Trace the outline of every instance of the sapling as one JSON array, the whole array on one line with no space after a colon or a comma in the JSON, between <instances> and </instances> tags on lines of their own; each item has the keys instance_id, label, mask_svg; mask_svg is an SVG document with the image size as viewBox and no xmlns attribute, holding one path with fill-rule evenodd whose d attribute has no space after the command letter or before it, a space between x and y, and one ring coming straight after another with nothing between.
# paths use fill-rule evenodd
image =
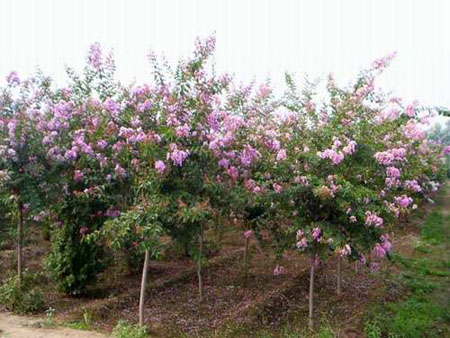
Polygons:
<instances>
[{"instance_id":1,"label":"sapling","mask_svg":"<svg viewBox=\"0 0 450 338\"><path fill-rule=\"evenodd\" d=\"M149 258L150 254L149 249L145 250L145 257L143 267L142 275L140 292L139 307L139 325L143 326L144 324L144 312L145 296L147 280L148 269L149 263Z\"/></svg>"},{"instance_id":2,"label":"sapling","mask_svg":"<svg viewBox=\"0 0 450 338\"><path fill-rule=\"evenodd\" d=\"M203 254L204 236L204 232L203 225L202 222L200 226L199 241L199 250L197 260L197 269L198 283L199 301L202 302L203 300L203 293L202 272L202 264Z\"/></svg>"},{"instance_id":3,"label":"sapling","mask_svg":"<svg viewBox=\"0 0 450 338\"><path fill-rule=\"evenodd\" d=\"M245 241L244 248L244 278L247 279L248 275L248 266L249 248L250 240L253 234L253 232L252 230L248 230L244 232L244 237Z\"/></svg>"},{"instance_id":4,"label":"sapling","mask_svg":"<svg viewBox=\"0 0 450 338\"><path fill-rule=\"evenodd\" d=\"M309 328L312 330L314 326L314 318L313 314L314 306L314 289L315 269L317 253L316 245L314 243L314 246L312 250L310 261L310 274L309 295L309 315L308 320Z\"/></svg>"},{"instance_id":5,"label":"sapling","mask_svg":"<svg viewBox=\"0 0 450 338\"><path fill-rule=\"evenodd\" d=\"M337 295L339 295L340 296L342 292L341 290L342 272L341 273L342 267L342 259L341 255L338 255L337 260Z\"/></svg>"}]
</instances>

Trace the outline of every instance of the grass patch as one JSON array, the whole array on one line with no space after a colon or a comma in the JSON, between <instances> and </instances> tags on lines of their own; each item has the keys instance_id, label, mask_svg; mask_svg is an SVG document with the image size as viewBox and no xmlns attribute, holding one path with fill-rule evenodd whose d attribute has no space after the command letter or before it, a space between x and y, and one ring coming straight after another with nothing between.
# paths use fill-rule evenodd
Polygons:
<instances>
[{"instance_id":1,"label":"grass patch","mask_svg":"<svg viewBox=\"0 0 450 338\"><path fill-rule=\"evenodd\" d=\"M426 219L423 226L421 236L423 241L427 242L432 245L438 245L442 243L443 239L443 220L442 213L438 211L432 211Z\"/></svg>"},{"instance_id":2,"label":"grass patch","mask_svg":"<svg viewBox=\"0 0 450 338\"><path fill-rule=\"evenodd\" d=\"M140 326L137 324L132 324L122 320L119 320L119 321L113 331L112 336L116 338L145 338L149 337L146 326Z\"/></svg>"},{"instance_id":3,"label":"grass patch","mask_svg":"<svg viewBox=\"0 0 450 338\"><path fill-rule=\"evenodd\" d=\"M367 337L373 338L384 337L400 337L404 338L427 337L450 337L450 313L446 305L446 299L450 299L450 282L446 277L450 276L449 261L448 240L445 236L444 231L448 231L450 226L450 218L443 219L441 212L433 211L425 219L421 234L421 240L414 246L417 252L424 255L409 257L395 255L393 259L402 269L401 273L394 277L396 282L404 288L404 298L378 305L372 312L365 324L364 331Z\"/></svg>"},{"instance_id":4,"label":"grass patch","mask_svg":"<svg viewBox=\"0 0 450 338\"><path fill-rule=\"evenodd\" d=\"M403 337L407 338L424 337L440 337L442 336L437 327L442 327L447 317L446 310L429 297L423 296L412 296L400 302L391 302L386 304L378 310L374 318L366 323L365 330L366 334L373 337L380 337L384 334L388 334L389 337Z\"/></svg>"},{"instance_id":5,"label":"grass patch","mask_svg":"<svg viewBox=\"0 0 450 338\"><path fill-rule=\"evenodd\" d=\"M83 320L81 321L68 322L63 324L63 326L78 330L91 330L93 321L92 318L92 314L88 311L84 311L83 314Z\"/></svg>"}]
</instances>

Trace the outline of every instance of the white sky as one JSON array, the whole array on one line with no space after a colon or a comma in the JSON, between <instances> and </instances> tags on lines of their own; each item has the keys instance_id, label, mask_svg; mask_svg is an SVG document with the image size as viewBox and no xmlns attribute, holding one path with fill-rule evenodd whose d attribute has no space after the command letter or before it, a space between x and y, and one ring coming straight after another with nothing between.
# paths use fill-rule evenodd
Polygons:
<instances>
[{"instance_id":1,"label":"white sky","mask_svg":"<svg viewBox=\"0 0 450 338\"><path fill-rule=\"evenodd\" d=\"M301 74L306 72L313 76L322 76L331 71L335 73L337 80L346 83L375 59L394 51L398 52L397 58L382 79L382 84L407 100L419 99L422 104L450 106L450 0L271 0L225 0L221 1L169 0L104 0L0 0L0 78L13 70L24 76L38 67L61 83L64 79L64 64L81 68L89 45L98 40L105 48L114 48L119 78L126 83L135 79L140 82L150 79L146 55L150 49L163 53L171 60L190 55L196 36L205 37L216 31L217 44L216 61L217 69L229 71L245 82L252 79L263 80L270 75L276 84L280 84L285 70Z\"/></svg>"}]
</instances>

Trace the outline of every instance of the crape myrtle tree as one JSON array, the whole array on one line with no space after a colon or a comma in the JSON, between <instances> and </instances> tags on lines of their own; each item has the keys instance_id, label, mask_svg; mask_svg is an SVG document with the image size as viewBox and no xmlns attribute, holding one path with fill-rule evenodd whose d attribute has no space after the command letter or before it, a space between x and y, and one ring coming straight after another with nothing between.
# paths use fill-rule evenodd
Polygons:
<instances>
[{"instance_id":1,"label":"crape myrtle tree","mask_svg":"<svg viewBox=\"0 0 450 338\"><path fill-rule=\"evenodd\" d=\"M36 221L42 216L41 211L47 199L49 191L49 182L51 182L51 173L42 144L43 135L41 130L35 127L43 120L42 110L51 99L50 80L40 74L24 80L20 80L16 72L11 72L7 78L7 86L1 90L0 103L0 193L2 202L16 221L17 225L17 279L20 288L22 279L23 261L23 255L22 251L24 228L28 220Z\"/></svg>"},{"instance_id":2,"label":"crape myrtle tree","mask_svg":"<svg viewBox=\"0 0 450 338\"><path fill-rule=\"evenodd\" d=\"M292 247L311 256L310 303L310 326L313 322L313 302L315 269L319 261L325 259L334 252L338 254L338 293L340 293L340 263L343 256L364 261L367 254L382 257L389 253L391 246L387 232L393 218L409 211L414 205L411 197L398 191L414 190L419 193L418 181L422 180L426 186L436 175L433 163L433 150L423 145L423 136L416 120L414 105L403 108L395 99L391 103L383 95L374 92L374 77L391 61L390 57L377 61L369 71L363 73L352 88L344 90L337 88L331 80L328 86L330 101L318 110L313 105L311 87L298 96L292 78L288 76L288 91L283 104L287 110L279 114L279 122L267 119L246 138L254 142L252 152L255 160L251 170L246 171L242 184L249 193L254 195L252 210L259 207L258 223L271 233L272 246L278 251ZM397 103L395 116L389 109L384 106L388 104ZM402 166L402 181L398 180L400 170L390 165ZM280 273L283 269L276 267L274 274ZM392 115L385 119L386 112Z\"/></svg>"},{"instance_id":3,"label":"crape myrtle tree","mask_svg":"<svg viewBox=\"0 0 450 338\"><path fill-rule=\"evenodd\" d=\"M242 219L246 231L244 272L247 276L249 238L252 233L264 246L272 248L279 258L287 249L310 255L309 324L313 324L314 278L318 264L336 254L338 258L337 292L341 294L341 263L343 257L362 263L388 256L392 248L388 233L438 188L441 177L442 150L435 142L426 140L423 126L430 118L414 103L404 106L400 99L390 97L375 89L374 79L390 62L391 56L375 61L371 68L361 73L354 84L346 88L337 87L331 76L327 85L328 97L319 107L315 105L314 84L307 81L301 92L290 75L286 75L287 89L283 97L277 99L268 82L261 85L235 86L228 75L216 75L210 61L215 45L214 37L198 42L192 58L180 61L174 69L150 56L154 77L152 82L139 86L124 87L114 80L115 66L111 55L104 55L97 43L90 48L86 67L80 75L68 68L69 82L67 88L51 89L49 80L41 76L22 82L14 72L10 75L0 101L0 177L2 196L18 223L18 273L20 282L22 229L26 218L52 224L52 244L47 265L63 291L71 295L84 294L106 262L104 244L144 256L139 309L139 323L144 324L144 308L149 261L161 255L163 234L185 249L197 266L199 301L204 298L202 271L205 261L205 232L224 216ZM277 266L273 274L282 273L282 267Z\"/></svg>"},{"instance_id":4,"label":"crape myrtle tree","mask_svg":"<svg viewBox=\"0 0 450 338\"><path fill-rule=\"evenodd\" d=\"M212 225L224 211L232 198L226 183L229 176L224 169L225 165L220 156L222 144L234 142L233 134L242 124L242 119L226 112L226 101L224 95L230 80L226 75L218 77L208 66L209 59L215 48L215 39L212 37L204 41L198 40L192 59L180 61L174 71L168 67L162 68L154 56L150 57L154 70L154 83L124 90L123 95L126 104L121 113L122 118L119 133L121 146L118 150L119 157L127 158L130 169L134 200L131 208L109 223L105 233L119 246L133 234L137 234L136 243L145 255L142 277L139 317L140 324L144 324L145 289L149 259L160 254L159 236L164 233L187 248L197 267L199 301L203 299L202 267L205 262L204 246L205 242L205 230ZM227 136L220 134L217 129L219 118L226 121Z\"/></svg>"},{"instance_id":5,"label":"crape myrtle tree","mask_svg":"<svg viewBox=\"0 0 450 338\"><path fill-rule=\"evenodd\" d=\"M90 233L100 229L107 219L117 217L120 213L119 209L128 206L129 173L119 164L127 160L119 157L120 139L119 131L121 105L115 102L119 87L114 81L115 66L111 54L104 56L98 44L93 44L89 52L87 64L82 73L78 75L73 69L67 68L70 82L66 88L55 90L55 99L45 112L45 121L40 127L44 134L43 142L48 160L58 173L58 181L54 188L58 193L49 209L48 221L53 225L51 251L47 260L47 266L63 291L72 295L78 295L87 292L87 287L94 284L98 273L107 263L103 246L86 241L85 237Z\"/></svg>"}]
</instances>

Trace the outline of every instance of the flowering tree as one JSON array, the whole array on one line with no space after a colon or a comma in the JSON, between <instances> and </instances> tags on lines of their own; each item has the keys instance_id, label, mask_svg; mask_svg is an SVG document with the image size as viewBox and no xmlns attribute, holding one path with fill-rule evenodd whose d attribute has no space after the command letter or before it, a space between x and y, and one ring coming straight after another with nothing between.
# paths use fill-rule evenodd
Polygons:
<instances>
[{"instance_id":1,"label":"flowering tree","mask_svg":"<svg viewBox=\"0 0 450 338\"><path fill-rule=\"evenodd\" d=\"M341 88L329 77L327 87L328 96L321 106L316 106L313 83L308 82L300 93L290 74L286 76L287 88L284 96L277 99L268 82L261 85L236 86L228 75L217 76L209 61L216 45L213 37L202 41L198 39L192 59L180 61L175 69L160 65L154 55L150 56L155 81L139 86L122 87L114 79L115 66L111 55L104 55L97 43L89 51L87 65L81 75L68 68L69 84L66 88L51 88L49 80L42 76L21 82L14 72L9 77L0 102L0 183L4 199L18 215L18 273L20 282L22 266L21 250L23 222L26 216L52 224L52 248L48 260L48 266L64 291L73 295L85 292L88 285L94 282L102 264L103 245L94 240L105 241L117 249L131 246L144 256L138 322L144 324L144 307L149 260L160 255L163 234L184 246L197 264L199 299L203 300L202 269L205 262L205 229L225 215L243 219L245 227L244 275L247 275L249 238L253 235L279 256L286 250L292 249L310 256L309 321L313 324L314 279L317 266L332 255L337 255L338 265L337 293L341 294L341 263L343 256L360 263L388 256L392 248L388 232L439 187L443 151L437 143L427 140L423 125L427 124L430 116L414 102L405 106L400 99L388 96L375 88L374 80L388 65L393 56L378 60L349 87ZM282 274L283 268L278 265L273 274Z\"/></svg>"},{"instance_id":2,"label":"flowering tree","mask_svg":"<svg viewBox=\"0 0 450 338\"><path fill-rule=\"evenodd\" d=\"M74 295L84 293L89 285L95 282L98 271L103 268L101 258L103 254L102 246L92 244L85 240L86 235L101 228L104 222L119 215L119 207L128 205L128 195L127 191L129 176L121 165L118 150L120 146L118 130L120 123L120 106L113 95L117 95L118 87L114 81L114 63L111 55L104 56L98 44L94 44L90 50L87 64L81 76L71 69L67 70L70 79L68 87L55 90L54 99L47 107L44 113L45 120L37 126L44 136L42 142L45 148L47 158L58 175L59 180L54 185L53 189L58 192L51 204L47 221L53 224L52 249L46 263L64 292Z\"/></svg>"},{"instance_id":3,"label":"flowering tree","mask_svg":"<svg viewBox=\"0 0 450 338\"><path fill-rule=\"evenodd\" d=\"M219 174L223 172L224 163L219 156L217 142L216 117L222 109L221 95L228 85L229 79L225 76L219 78L207 70L207 61L214 49L214 37L203 41L198 41L194 56L191 60L180 62L175 71L168 69L164 74L155 58L151 57L154 67L156 84L137 87L123 91L124 106L120 113L121 125L118 129L118 156L124 159L123 167L128 166L134 193L134 202L131 209L113 222L115 228L138 233L140 245L145 253L140 304L140 323L143 323L143 310L148 259L152 256L157 256L158 250L153 251L155 239L163 232L187 246L191 256L197 262L197 268L200 302L203 298L202 275L202 267L204 263L204 236L205 228L212 223L227 204L226 190ZM130 218L135 220L136 210L146 217L151 214L153 221L146 224L137 221L129 222Z\"/></svg>"},{"instance_id":4,"label":"flowering tree","mask_svg":"<svg viewBox=\"0 0 450 338\"><path fill-rule=\"evenodd\" d=\"M4 203L17 218L17 264L18 282L20 287L22 278L23 262L22 252L23 232L24 225L26 220L34 217L38 218L42 207L45 203L48 190L47 182L51 181L51 175L42 144L43 134L35 127L43 120L39 109L46 104L51 97L49 89L50 83L49 79L41 75L21 81L16 73L12 72L7 78L7 87L2 90L0 101L0 192Z\"/></svg>"},{"instance_id":5,"label":"flowering tree","mask_svg":"<svg viewBox=\"0 0 450 338\"><path fill-rule=\"evenodd\" d=\"M266 220L260 224L272 234L271 238L278 250L295 246L299 251L308 253L311 257L310 312L310 325L312 325L314 276L316 264L334 252L338 254L338 291L340 295L340 263L343 256L364 261L367 254L383 258L391 249L388 232L394 218L414 208L413 199L404 193L409 191L418 193L423 189L417 181L422 180L425 185L436 176L437 165L432 160L436 153L424 140L414 104L403 108L397 99L388 100L382 93L375 92L374 77L387 66L391 57L376 61L368 71L362 73L353 87L346 89L338 89L331 77L328 85L329 102L320 109L315 108L310 87L299 96L296 92L296 86L288 75L288 90L282 104L288 110L277 115L273 111L279 107L265 100L258 112L272 111L271 118L264 117L264 121L245 136L248 143L253 142L252 146L247 144L241 154L250 156L241 184L252 196L247 199L254 206L263 205L257 218Z\"/></svg>"}]
</instances>

